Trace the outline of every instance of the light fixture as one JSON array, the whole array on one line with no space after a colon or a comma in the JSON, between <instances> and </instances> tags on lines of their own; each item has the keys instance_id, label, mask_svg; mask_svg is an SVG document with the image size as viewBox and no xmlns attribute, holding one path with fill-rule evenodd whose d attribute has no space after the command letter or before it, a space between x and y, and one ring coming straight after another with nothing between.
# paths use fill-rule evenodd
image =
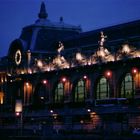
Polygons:
<instances>
[{"instance_id":1,"label":"light fixture","mask_svg":"<svg viewBox=\"0 0 140 140\"><path fill-rule=\"evenodd\" d=\"M132 71L133 74L135 74L139 71L138 70L137 68L133 68Z\"/></svg>"},{"instance_id":2,"label":"light fixture","mask_svg":"<svg viewBox=\"0 0 140 140\"><path fill-rule=\"evenodd\" d=\"M106 70L105 76L109 78L112 76L112 73L109 69L107 72Z\"/></svg>"},{"instance_id":3,"label":"light fixture","mask_svg":"<svg viewBox=\"0 0 140 140\"><path fill-rule=\"evenodd\" d=\"M43 84L47 84L47 80L43 80Z\"/></svg>"},{"instance_id":4,"label":"light fixture","mask_svg":"<svg viewBox=\"0 0 140 140\"><path fill-rule=\"evenodd\" d=\"M66 78L64 76L62 79L62 82L66 82Z\"/></svg>"},{"instance_id":5,"label":"light fixture","mask_svg":"<svg viewBox=\"0 0 140 140\"><path fill-rule=\"evenodd\" d=\"M29 86L29 84L30 83L26 82L26 86Z\"/></svg>"},{"instance_id":6,"label":"light fixture","mask_svg":"<svg viewBox=\"0 0 140 140\"><path fill-rule=\"evenodd\" d=\"M85 75L82 77L85 79L87 79L87 76Z\"/></svg>"},{"instance_id":7,"label":"light fixture","mask_svg":"<svg viewBox=\"0 0 140 140\"><path fill-rule=\"evenodd\" d=\"M16 116L19 117L21 113L20 112L16 112Z\"/></svg>"},{"instance_id":8,"label":"light fixture","mask_svg":"<svg viewBox=\"0 0 140 140\"><path fill-rule=\"evenodd\" d=\"M40 68L44 67L43 66L43 64L41 60L38 60L37 62L37 66Z\"/></svg>"},{"instance_id":9,"label":"light fixture","mask_svg":"<svg viewBox=\"0 0 140 140\"><path fill-rule=\"evenodd\" d=\"M91 112L91 109L87 109L87 112Z\"/></svg>"}]
</instances>

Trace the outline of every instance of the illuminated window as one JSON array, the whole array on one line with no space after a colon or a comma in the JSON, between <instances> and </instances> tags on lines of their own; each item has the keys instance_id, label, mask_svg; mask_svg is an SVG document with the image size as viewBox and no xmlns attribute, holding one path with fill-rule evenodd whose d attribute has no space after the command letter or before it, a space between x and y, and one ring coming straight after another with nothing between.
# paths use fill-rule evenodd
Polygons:
<instances>
[{"instance_id":1,"label":"illuminated window","mask_svg":"<svg viewBox=\"0 0 140 140\"><path fill-rule=\"evenodd\" d=\"M128 72L122 82L121 87L121 97L130 98L132 98L134 96L135 88L135 87L132 75L129 73Z\"/></svg>"},{"instance_id":2,"label":"illuminated window","mask_svg":"<svg viewBox=\"0 0 140 140\"><path fill-rule=\"evenodd\" d=\"M106 78L102 77L99 81L97 85L96 98L97 99L102 99L109 98L109 84Z\"/></svg>"},{"instance_id":3,"label":"illuminated window","mask_svg":"<svg viewBox=\"0 0 140 140\"><path fill-rule=\"evenodd\" d=\"M4 93L2 92L0 92L0 104L3 104Z\"/></svg>"},{"instance_id":4,"label":"illuminated window","mask_svg":"<svg viewBox=\"0 0 140 140\"><path fill-rule=\"evenodd\" d=\"M64 84L63 83L59 83L56 88L55 90L55 94L54 101L60 103L64 101Z\"/></svg>"},{"instance_id":5,"label":"illuminated window","mask_svg":"<svg viewBox=\"0 0 140 140\"><path fill-rule=\"evenodd\" d=\"M80 80L80 82L79 80L75 88L74 101L77 102L83 102L85 100L87 93L85 85L85 81L84 80Z\"/></svg>"}]
</instances>

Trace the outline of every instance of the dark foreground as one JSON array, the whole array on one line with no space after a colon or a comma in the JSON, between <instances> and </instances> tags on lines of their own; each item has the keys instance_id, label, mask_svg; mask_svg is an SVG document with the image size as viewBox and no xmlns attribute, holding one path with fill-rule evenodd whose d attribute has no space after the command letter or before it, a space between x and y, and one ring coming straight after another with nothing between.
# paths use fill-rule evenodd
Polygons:
<instances>
[{"instance_id":1,"label":"dark foreground","mask_svg":"<svg viewBox=\"0 0 140 140\"><path fill-rule=\"evenodd\" d=\"M68 136L60 135L53 135L51 136L2 136L1 135L0 140L58 140L56 139L63 140L140 140L140 136L135 136L133 135L129 136L125 136L111 135L113 136L109 135L104 136L94 135L66 135Z\"/></svg>"},{"instance_id":2,"label":"dark foreground","mask_svg":"<svg viewBox=\"0 0 140 140\"><path fill-rule=\"evenodd\" d=\"M10 129L0 129L0 140L140 140L140 135L135 135L130 132L124 133L124 132L120 134L105 132L106 131L98 133L97 132L87 133L84 131L83 131L80 133L59 133L53 132L49 134L46 133L48 132L38 131L35 134L33 131L25 130L24 128L24 131L20 131L20 129L14 129L16 130Z\"/></svg>"}]
</instances>

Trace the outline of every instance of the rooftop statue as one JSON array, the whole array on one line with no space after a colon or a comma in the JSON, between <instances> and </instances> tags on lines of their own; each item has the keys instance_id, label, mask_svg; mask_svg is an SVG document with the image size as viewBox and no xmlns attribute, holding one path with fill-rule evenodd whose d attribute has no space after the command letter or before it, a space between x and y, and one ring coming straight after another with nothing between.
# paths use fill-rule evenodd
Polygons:
<instances>
[{"instance_id":1,"label":"rooftop statue","mask_svg":"<svg viewBox=\"0 0 140 140\"><path fill-rule=\"evenodd\" d=\"M64 51L64 46L62 42L60 41L59 40L59 45L57 51L59 55L63 49Z\"/></svg>"},{"instance_id":2,"label":"rooftop statue","mask_svg":"<svg viewBox=\"0 0 140 140\"><path fill-rule=\"evenodd\" d=\"M108 37L104 35L103 31L99 32L101 33L101 37L100 35L101 39L99 42L100 46L103 47L104 45L105 39Z\"/></svg>"}]
</instances>

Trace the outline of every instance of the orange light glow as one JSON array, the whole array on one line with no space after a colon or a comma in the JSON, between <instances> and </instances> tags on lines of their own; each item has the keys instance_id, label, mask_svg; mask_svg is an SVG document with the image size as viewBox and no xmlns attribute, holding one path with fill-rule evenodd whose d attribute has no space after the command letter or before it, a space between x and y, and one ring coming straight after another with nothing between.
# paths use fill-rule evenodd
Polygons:
<instances>
[{"instance_id":1,"label":"orange light glow","mask_svg":"<svg viewBox=\"0 0 140 140\"><path fill-rule=\"evenodd\" d=\"M91 112L91 115L96 115L96 112Z\"/></svg>"},{"instance_id":2,"label":"orange light glow","mask_svg":"<svg viewBox=\"0 0 140 140\"><path fill-rule=\"evenodd\" d=\"M107 71L105 75L107 76L105 77L111 77L112 76L112 72L111 71Z\"/></svg>"},{"instance_id":3,"label":"orange light glow","mask_svg":"<svg viewBox=\"0 0 140 140\"><path fill-rule=\"evenodd\" d=\"M3 104L4 94L3 92L0 92L0 104Z\"/></svg>"},{"instance_id":4,"label":"orange light glow","mask_svg":"<svg viewBox=\"0 0 140 140\"><path fill-rule=\"evenodd\" d=\"M138 70L137 68L133 68L132 71L133 74L135 74L139 71Z\"/></svg>"},{"instance_id":5,"label":"orange light glow","mask_svg":"<svg viewBox=\"0 0 140 140\"><path fill-rule=\"evenodd\" d=\"M30 83L26 82L26 86L29 86L29 84Z\"/></svg>"},{"instance_id":6,"label":"orange light glow","mask_svg":"<svg viewBox=\"0 0 140 140\"><path fill-rule=\"evenodd\" d=\"M66 82L66 78L64 76L62 79L62 82Z\"/></svg>"}]
</instances>

